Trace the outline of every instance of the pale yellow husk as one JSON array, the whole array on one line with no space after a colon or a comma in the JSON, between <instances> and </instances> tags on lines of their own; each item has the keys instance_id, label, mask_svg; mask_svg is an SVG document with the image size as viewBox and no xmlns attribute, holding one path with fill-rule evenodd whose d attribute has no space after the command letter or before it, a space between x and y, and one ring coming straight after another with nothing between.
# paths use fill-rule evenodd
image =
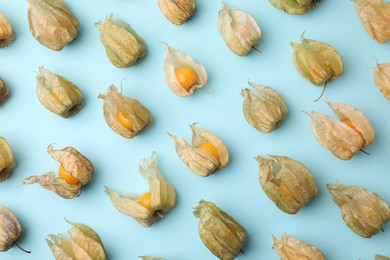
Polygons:
<instances>
[{"instance_id":1,"label":"pale yellow husk","mask_svg":"<svg viewBox=\"0 0 390 260\"><path fill-rule=\"evenodd\" d=\"M22 236L23 232L23 229L15 215L8 209L5 207L0 205L0 252L9 250Z\"/></svg>"},{"instance_id":2,"label":"pale yellow husk","mask_svg":"<svg viewBox=\"0 0 390 260\"><path fill-rule=\"evenodd\" d=\"M385 63L381 64L377 64L374 74L374 79L375 83L378 88L382 93L386 99L390 101L390 63Z\"/></svg>"},{"instance_id":3,"label":"pale yellow husk","mask_svg":"<svg viewBox=\"0 0 390 260\"><path fill-rule=\"evenodd\" d=\"M1 11L0 14L0 48L7 46L13 41L15 37L11 26L9 22L5 16Z\"/></svg>"},{"instance_id":4,"label":"pale yellow husk","mask_svg":"<svg viewBox=\"0 0 390 260\"><path fill-rule=\"evenodd\" d=\"M0 183L4 181L9 178L16 165L13 155L12 151L6 139L0 136Z\"/></svg>"},{"instance_id":5,"label":"pale yellow husk","mask_svg":"<svg viewBox=\"0 0 390 260\"><path fill-rule=\"evenodd\" d=\"M273 240L274 242L273 247L277 252L279 254L280 260L304 260L302 259L311 260L326 260L325 255L319 250L312 245L304 243L300 241L296 238L290 235L283 235L279 242L273 235Z\"/></svg>"},{"instance_id":6,"label":"pale yellow husk","mask_svg":"<svg viewBox=\"0 0 390 260\"><path fill-rule=\"evenodd\" d=\"M158 4L162 12L172 23L176 25L180 25L184 23L193 15L196 10L196 1L194 0L157 0Z\"/></svg>"}]
</instances>

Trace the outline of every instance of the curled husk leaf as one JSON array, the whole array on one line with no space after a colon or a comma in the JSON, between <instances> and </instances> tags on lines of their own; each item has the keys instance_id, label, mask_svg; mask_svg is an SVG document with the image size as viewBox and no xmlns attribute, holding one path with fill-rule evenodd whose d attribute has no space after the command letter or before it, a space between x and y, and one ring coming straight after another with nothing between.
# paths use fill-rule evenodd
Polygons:
<instances>
[{"instance_id":1,"label":"curled husk leaf","mask_svg":"<svg viewBox=\"0 0 390 260\"><path fill-rule=\"evenodd\" d=\"M59 75L53 73L44 67L39 67L39 73L36 78L37 82L36 89L37 96L41 104L50 111L65 118L67 118L75 114L82 108L84 100L83 94L79 88L71 82L65 78Z\"/></svg>"},{"instance_id":2,"label":"curled husk leaf","mask_svg":"<svg viewBox=\"0 0 390 260\"><path fill-rule=\"evenodd\" d=\"M106 93L98 95L98 98L104 99L103 111L104 109L104 117L106 122L111 129L120 135L126 138L130 139L141 133L141 132L150 127L153 122L151 114L149 110L145 107L138 101L122 95L114 85L111 85ZM129 121L130 129L124 126L120 121L118 117L120 112L126 120Z\"/></svg>"},{"instance_id":3,"label":"curled husk leaf","mask_svg":"<svg viewBox=\"0 0 390 260\"><path fill-rule=\"evenodd\" d=\"M320 2L320 0L269 0L271 4L275 6L275 7L284 11L287 13L292 14L299 15L303 15L307 13L311 10L315 8L317 2Z\"/></svg>"},{"instance_id":4,"label":"curled husk leaf","mask_svg":"<svg viewBox=\"0 0 390 260\"><path fill-rule=\"evenodd\" d=\"M223 4L222 10L219 11L218 20L219 31L228 47L236 54L240 56L244 56L248 54L251 49L258 44L261 38L261 31L258 25L251 15L245 12L240 10L234 9L229 8L227 5Z\"/></svg>"},{"instance_id":5,"label":"curled husk leaf","mask_svg":"<svg viewBox=\"0 0 390 260\"><path fill-rule=\"evenodd\" d=\"M351 230L362 237L369 238L378 232L390 218L390 207L382 198L375 193L369 190L356 186L348 186L337 183L335 185L327 184L327 187L331 195L333 200L341 209L342 216L345 222Z\"/></svg>"},{"instance_id":6,"label":"curled husk leaf","mask_svg":"<svg viewBox=\"0 0 390 260\"><path fill-rule=\"evenodd\" d=\"M223 260L230 260L236 258L241 249L244 245L247 239L247 234L245 229L235 220L215 205L215 204L201 199L198 206L194 207L194 211L193 213L195 217L199 218L198 232L201 239L204 244L214 255Z\"/></svg>"},{"instance_id":7,"label":"curled husk leaf","mask_svg":"<svg viewBox=\"0 0 390 260\"><path fill-rule=\"evenodd\" d=\"M0 205L0 252L6 251L8 250L19 241L23 234L23 229L15 215L8 209L7 208Z\"/></svg>"},{"instance_id":8,"label":"curled husk leaf","mask_svg":"<svg viewBox=\"0 0 390 260\"><path fill-rule=\"evenodd\" d=\"M375 138L375 132L367 117L360 111L349 105L331 102L327 102L328 105L338 117L339 120L314 111L305 112L310 116L312 130L318 142L325 148L329 150L337 157L343 160L349 160L360 150L373 142Z\"/></svg>"},{"instance_id":9,"label":"curled husk leaf","mask_svg":"<svg viewBox=\"0 0 390 260\"><path fill-rule=\"evenodd\" d=\"M76 38L79 27L79 22L75 16L73 15L65 4L63 0L29 0L28 15L28 20L31 32L34 38L45 47L57 51L61 50L68 44Z\"/></svg>"},{"instance_id":10,"label":"curled husk leaf","mask_svg":"<svg viewBox=\"0 0 390 260\"><path fill-rule=\"evenodd\" d=\"M149 256L141 256L139 257L143 260L165 260L162 258L157 258Z\"/></svg>"},{"instance_id":11,"label":"curled husk leaf","mask_svg":"<svg viewBox=\"0 0 390 260\"><path fill-rule=\"evenodd\" d=\"M344 70L342 59L336 50L328 44L322 42L304 38L302 33L301 38L301 43L291 43L293 50L293 63L298 72L305 78L315 85L320 86L340 76Z\"/></svg>"},{"instance_id":12,"label":"curled husk leaf","mask_svg":"<svg viewBox=\"0 0 390 260\"><path fill-rule=\"evenodd\" d=\"M195 0L158 0L158 4L162 12L172 23L176 25L180 25L187 21L194 13L196 10L196 4Z\"/></svg>"},{"instance_id":13,"label":"curled husk leaf","mask_svg":"<svg viewBox=\"0 0 390 260\"><path fill-rule=\"evenodd\" d=\"M9 22L3 13L0 12L0 48L7 46L15 39L12 28Z\"/></svg>"},{"instance_id":14,"label":"curled husk leaf","mask_svg":"<svg viewBox=\"0 0 390 260\"><path fill-rule=\"evenodd\" d=\"M383 255L376 254L374 260L390 260L390 257L387 257Z\"/></svg>"},{"instance_id":15,"label":"curled husk leaf","mask_svg":"<svg viewBox=\"0 0 390 260\"><path fill-rule=\"evenodd\" d=\"M8 97L9 95L9 90L7 86L4 81L3 81L1 77L0 80L0 103L4 102Z\"/></svg>"},{"instance_id":16,"label":"curled husk leaf","mask_svg":"<svg viewBox=\"0 0 390 260\"><path fill-rule=\"evenodd\" d=\"M91 179L94 173L94 168L91 162L85 157L72 147L67 147L61 150L54 150L51 144L48 148L48 152L52 157L55 160L60 163L64 170L74 178L81 182L77 184L70 184L63 179L57 176L52 172L47 173L40 176L30 176L25 179L24 184L31 184L38 183L42 187L46 189L54 192L60 196L67 199L71 199L79 196L81 192L82 186L87 184Z\"/></svg>"},{"instance_id":17,"label":"curled husk leaf","mask_svg":"<svg viewBox=\"0 0 390 260\"><path fill-rule=\"evenodd\" d=\"M382 64L377 64L374 74L374 79L375 83L380 91L381 91L386 99L390 101L390 63L386 63Z\"/></svg>"},{"instance_id":18,"label":"curled husk leaf","mask_svg":"<svg viewBox=\"0 0 390 260\"><path fill-rule=\"evenodd\" d=\"M1 137L0 138L0 183L6 180L11 174L13 170L16 166L11 148L5 138Z\"/></svg>"},{"instance_id":19,"label":"curled husk leaf","mask_svg":"<svg viewBox=\"0 0 390 260\"><path fill-rule=\"evenodd\" d=\"M51 234L48 235L49 239L46 239L46 241L52 252L52 253L56 260L82 260L86 259L95 260L105 260L107 259L104 247L102 242L99 236L94 230L83 224L73 223L67 220L66 220L69 224L73 226L68 232L70 238L66 238L65 236L58 234L57 235Z\"/></svg>"},{"instance_id":20,"label":"curled husk leaf","mask_svg":"<svg viewBox=\"0 0 390 260\"><path fill-rule=\"evenodd\" d=\"M196 90L202 88L207 82L207 73L205 69L202 64L192 58L183 52L170 46L165 43L166 49L166 53L165 55L163 68L165 80L168 85L173 92L177 95L181 97L186 97L192 94ZM181 86L176 76L175 72L178 67L185 67L193 69L196 73L198 77L194 85L187 90Z\"/></svg>"},{"instance_id":21,"label":"curled husk leaf","mask_svg":"<svg viewBox=\"0 0 390 260\"><path fill-rule=\"evenodd\" d=\"M304 243L294 237L290 235L283 235L280 242L274 236L273 239L274 242L273 247L279 255L281 260L297 260L301 259L324 260L326 259L323 253L312 245Z\"/></svg>"},{"instance_id":22,"label":"curled husk leaf","mask_svg":"<svg viewBox=\"0 0 390 260\"><path fill-rule=\"evenodd\" d=\"M106 187L105 191L110 198L114 206L121 212L133 218L144 227L150 227L155 222L159 220L167 214L175 205L176 195L175 191L172 185L166 181L160 172L157 167L157 156L154 151L150 161L144 160L140 161L139 170L140 174L147 180L151 197L150 201L152 210L145 207L138 202L140 196L136 194L129 194L121 195L116 191Z\"/></svg>"},{"instance_id":23,"label":"curled husk leaf","mask_svg":"<svg viewBox=\"0 0 390 260\"><path fill-rule=\"evenodd\" d=\"M355 4L355 7L362 22L365 29L372 38L381 43L389 42L390 38L390 3L382 0L353 0Z\"/></svg>"},{"instance_id":24,"label":"curled husk leaf","mask_svg":"<svg viewBox=\"0 0 390 260\"><path fill-rule=\"evenodd\" d=\"M249 124L258 130L262 132L268 133L272 131L280 125L286 115L288 111L287 107L282 98L275 90L269 87L263 86L250 82L248 82L249 85L255 88L256 91L246 88L241 91L241 94L244 98L243 105L243 109L244 115Z\"/></svg>"},{"instance_id":25,"label":"curled husk leaf","mask_svg":"<svg viewBox=\"0 0 390 260\"><path fill-rule=\"evenodd\" d=\"M104 20L96 23L96 27L100 30L100 39L105 48L106 54L111 63L115 66L119 68L124 68L133 66L137 64L147 53L147 47L143 39L126 23L120 20L114 19L112 13Z\"/></svg>"},{"instance_id":26,"label":"curled husk leaf","mask_svg":"<svg viewBox=\"0 0 390 260\"><path fill-rule=\"evenodd\" d=\"M180 158L189 168L192 171L199 176L206 177L212 174L219 169L226 167L229 161L229 154L226 145L218 137L211 133L203 129L196 126L196 124L191 124L190 127L192 131L192 145L188 144L183 138L179 137L169 134L170 137L174 144L176 151ZM199 147L206 143L211 144L215 149L218 155L218 158L208 151Z\"/></svg>"},{"instance_id":27,"label":"curled husk leaf","mask_svg":"<svg viewBox=\"0 0 390 260\"><path fill-rule=\"evenodd\" d=\"M296 214L298 211L312 200L316 198L318 191L316 183L312 174L304 165L288 157L271 155L269 156L258 156L255 158L259 164L259 181L262 188L266 194L276 205L279 209L289 214Z\"/></svg>"}]
</instances>

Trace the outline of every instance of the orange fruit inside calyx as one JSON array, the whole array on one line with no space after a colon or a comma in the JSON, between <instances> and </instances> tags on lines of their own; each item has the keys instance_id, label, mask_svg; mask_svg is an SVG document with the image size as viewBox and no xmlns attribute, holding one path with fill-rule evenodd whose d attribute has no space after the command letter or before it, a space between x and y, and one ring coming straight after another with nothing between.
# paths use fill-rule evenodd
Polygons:
<instances>
[{"instance_id":1,"label":"orange fruit inside calyx","mask_svg":"<svg viewBox=\"0 0 390 260\"><path fill-rule=\"evenodd\" d=\"M139 197L138 202L140 205L146 208L150 211L153 211L153 209L151 205L151 192L147 192L145 193L141 196Z\"/></svg>"},{"instance_id":2,"label":"orange fruit inside calyx","mask_svg":"<svg viewBox=\"0 0 390 260\"><path fill-rule=\"evenodd\" d=\"M205 143L198 147L198 148L206 151L213 155L219 162L219 154L217 148L212 144L208 142L206 143Z\"/></svg>"},{"instance_id":3,"label":"orange fruit inside calyx","mask_svg":"<svg viewBox=\"0 0 390 260\"><path fill-rule=\"evenodd\" d=\"M118 119L121 124L127 129L130 130L132 129L131 125L131 121L122 114L124 113L118 112Z\"/></svg>"},{"instance_id":4,"label":"orange fruit inside calyx","mask_svg":"<svg viewBox=\"0 0 390 260\"><path fill-rule=\"evenodd\" d=\"M59 168L59 177L63 179L69 184L73 185L77 185L81 182L79 180L74 177L69 173L60 165Z\"/></svg>"},{"instance_id":5,"label":"orange fruit inside calyx","mask_svg":"<svg viewBox=\"0 0 390 260\"><path fill-rule=\"evenodd\" d=\"M197 81L198 79L198 75L194 69L187 67L180 67L175 70L175 74L178 81L182 87L186 90L187 90L193 86Z\"/></svg>"},{"instance_id":6,"label":"orange fruit inside calyx","mask_svg":"<svg viewBox=\"0 0 390 260\"><path fill-rule=\"evenodd\" d=\"M360 135L362 138L363 136L361 131L360 133L359 129L358 131L355 126L350 120L346 119L347 120L343 120L342 122L347 125Z\"/></svg>"}]
</instances>

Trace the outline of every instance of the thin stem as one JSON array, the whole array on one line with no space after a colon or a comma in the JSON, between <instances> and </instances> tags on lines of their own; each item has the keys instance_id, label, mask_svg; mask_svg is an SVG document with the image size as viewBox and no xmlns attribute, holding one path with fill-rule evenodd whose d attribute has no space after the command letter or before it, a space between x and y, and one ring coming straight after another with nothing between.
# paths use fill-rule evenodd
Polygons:
<instances>
[{"instance_id":1,"label":"thin stem","mask_svg":"<svg viewBox=\"0 0 390 260\"><path fill-rule=\"evenodd\" d=\"M157 211L155 214L161 219L165 216L160 213L162 212Z\"/></svg>"},{"instance_id":2,"label":"thin stem","mask_svg":"<svg viewBox=\"0 0 390 260\"><path fill-rule=\"evenodd\" d=\"M367 155L369 155L371 154L366 151L362 149L360 149L360 151Z\"/></svg>"},{"instance_id":3,"label":"thin stem","mask_svg":"<svg viewBox=\"0 0 390 260\"><path fill-rule=\"evenodd\" d=\"M381 228L381 231L384 232L384 230L385 229Z\"/></svg>"},{"instance_id":4,"label":"thin stem","mask_svg":"<svg viewBox=\"0 0 390 260\"><path fill-rule=\"evenodd\" d=\"M313 101L315 102L319 101L323 95L326 89L327 85L327 81L326 81L323 88L321 95L316 99Z\"/></svg>"},{"instance_id":5,"label":"thin stem","mask_svg":"<svg viewBox=\"0 0 390 260\"><path fill-rule=\"evenodd\" d=\"M254 46L252 46L252 48L260 53L261 53L261 50Z\"/></svg>"},{"instance_id":6,"label":"thin stem","mask_svg":"<svg viewBox=\"0 0 390 260\"><path fill-rule=\"evenodd\" d=\"M238 250L243 254L245 254L245 253L242 249Z\"/></svg>"},{"instance_id":7,"label":"thin stem","mask_svg":"<svg viewBox=\"0 0 390 260\"><path fill-rule=\"evenodd\" d=\"M31 251L26 250L20 246L17 242L12 243L19 248L21 250L26 253L31 253Z\"/></svg>"}]
</instances>

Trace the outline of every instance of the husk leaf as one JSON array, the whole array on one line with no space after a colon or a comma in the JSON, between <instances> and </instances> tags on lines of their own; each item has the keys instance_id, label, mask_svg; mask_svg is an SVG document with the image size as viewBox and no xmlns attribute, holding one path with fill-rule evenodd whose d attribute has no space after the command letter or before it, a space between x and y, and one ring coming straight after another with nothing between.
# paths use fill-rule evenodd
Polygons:
<instances>
[{"instance_id":1,"label":"husk leaf","mask_svg":"<svg viewBox=\"0 0 390 260\"><path fill-rule=\"evenodd\" d=\"M149 256L141 256L139 257L143 260L165 260L162 258L157 258Z\"/></svg>"},{"instance_id":2,"label":"husk leaf","mask_svg":"<svg viewBox=\"0 0 390 260\"><path fill-rule=\"evenodd\" d=\"M9 94L9 90L7 86L3 80L4 79L0 78L0 104L6 100L8 98Z\"/></svg>"},{"instance_id":3,"label":"husk leaf","mask_svg":"<svg viewBox=\"0 0 390 260\"><path fill-rule=\"evenodd\" d=\"M390 101L390 63L386 63L382 64L377 64L374 74L374 79L375 83L378 88L382 93L387 100Z\"/></svg>"},{"instance_id":4,"label":"husk leaf","mask_svg":"<svg viewBox=\"0 0 390 260\"><path fill-rule=\"evenodd\" d=\"M8 179L16 165L11 148L5 138L1 137L0 138L0 183Z\"/></svg>"},{"instance_id":5,"label":"husk leaf","mask_svg":"<svg viewBox=\"0 0 390 260\"><path fill-rule=\"evenodd\" d=\"M383 255L376 254L374 260L390 260L390 257L387 257Z\"/></svg>"},{"instance_id":6,"label":"husk leaf","mask_svg":"<svg viewBox=\"0 0 390 260\"><path fill-rule=\"evenodd\" d=\"M1 11L0 14L0 48L8 46L14 39L15 37L11 26L9 22L5 16Z\"/></svg>"},{"instance_id":7,"label":"husk leaf","mask_svg":"<svg viewBox=\"0 0 390 260\"><path fill-rule=\"evenodd\" d=\"M158 4L162 12L166 17L169 20L174 24L176 25L180 25L187 21L194 13L196 10L196 4L195 0L157 0Z\"/></svg>"},{"instance_id":8,"label":"husk leaf","mask_svg":"<svg viewBox=\"0 0 390 260\"><path fill-rule=\"evenodd\" d=\"M274 242L273 247L279 255L281 260L298 260L302 259L319 260L324 260L326 259L323 253L312 245L304 243L300 241L294 237L290 235L283 235L280 242L273 236L273 240Z\"/></svg>"},{"instance_id":9,"label":"husk leaf","mask_svg":"<svg viewBox=\"0 0 390 260\"><path fill-rule=\"evenodd\" d=\"M316 3L320 2L320 0L269 0L269 2L277 8L282 10L286 12L286 13L298 15L303 15L307 13L316 7Z\"/></svg>"},{"instance_id":10,"label":"husk leaf","mask_svg":"<svg viewBox=\"0 0 390 260\"><path fill-rule=\"evenodd\" d=\"M0 252L5 251L9 249L21 238L23 233L23 229L15 215L8 209L5 207L0 205Z\"/></svg>"}]
</instances>

